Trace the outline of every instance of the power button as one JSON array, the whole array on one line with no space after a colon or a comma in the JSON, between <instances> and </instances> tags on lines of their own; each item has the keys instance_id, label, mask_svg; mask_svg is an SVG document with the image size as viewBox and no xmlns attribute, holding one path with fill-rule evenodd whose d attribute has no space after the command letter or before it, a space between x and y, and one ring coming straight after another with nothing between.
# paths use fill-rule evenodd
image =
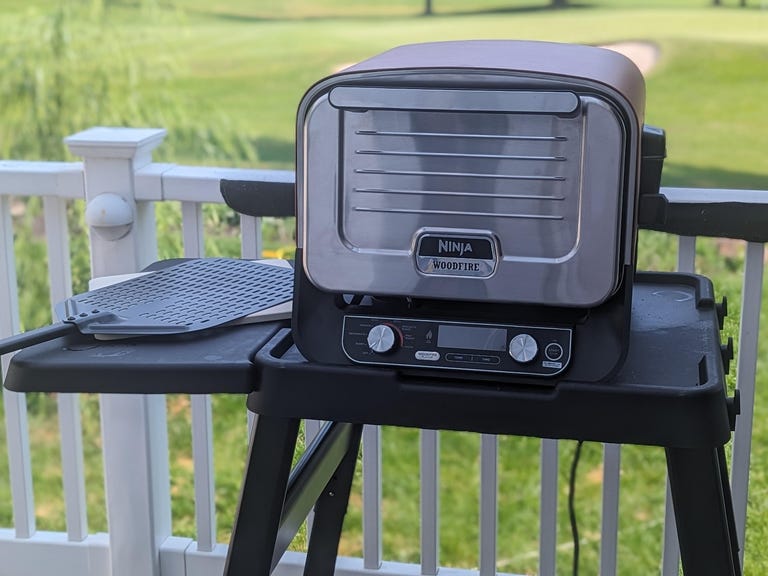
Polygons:
<instances>
[{"instance_id":1,"label":"power button","mask_svg":"<svg viewBox=\"0 0 768 576\"><path fill-rule=\"evenodd\" d=\"M563 355L563 349L561 345L557 343L549 343L545 348L544 353L547 359L551 361L557 361L561 359Z\"/></svg>"}]
</instances>

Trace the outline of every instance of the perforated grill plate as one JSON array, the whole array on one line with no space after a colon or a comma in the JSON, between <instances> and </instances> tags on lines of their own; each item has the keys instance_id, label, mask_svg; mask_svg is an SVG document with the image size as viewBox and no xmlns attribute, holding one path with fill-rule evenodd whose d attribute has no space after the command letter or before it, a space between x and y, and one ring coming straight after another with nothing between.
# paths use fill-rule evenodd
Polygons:
<instances>
[{"instance_id":1,"label":"perforated grill plate","mask_svg":"<svg viewBox=\"0 0 768 576\"><path fill-rule=\"evenodd\" d=\"M82 333L133 335L160 333L167 334L195 331L223 324L287 301L292 298L293 269L237 259L207 258L192 260L140 277L75 296L61 304L57 311L61 320L76 323ZM94 321L94 314L102 317Z\"/></svg>"}]
</instances>

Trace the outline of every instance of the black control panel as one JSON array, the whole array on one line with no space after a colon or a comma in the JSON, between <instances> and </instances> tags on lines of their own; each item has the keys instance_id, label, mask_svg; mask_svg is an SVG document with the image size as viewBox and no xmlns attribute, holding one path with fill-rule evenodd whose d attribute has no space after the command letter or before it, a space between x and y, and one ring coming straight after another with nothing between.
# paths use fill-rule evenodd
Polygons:
<instances>
[{"instance_id":1,"label":"black control panel","mask_svg":"<svg viewBox=\"0 0 768 576\"><path fill-rule=\"evenodd\" d=\"M342 344L345 353L354 363L486 372L545 377L554 376L566 369L570 360L572 332L570 328L563 328L523 325L474 323L389 317L357 316L344 316Z\"/></svg>"}]
</instances>

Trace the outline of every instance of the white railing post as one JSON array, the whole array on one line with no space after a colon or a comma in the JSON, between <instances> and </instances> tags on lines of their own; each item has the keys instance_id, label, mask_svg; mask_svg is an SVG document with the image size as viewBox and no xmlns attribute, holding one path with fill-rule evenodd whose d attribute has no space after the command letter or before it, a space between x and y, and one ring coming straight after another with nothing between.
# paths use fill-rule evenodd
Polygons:
<instances>
[{"instance_id":1,"label":"white railing post","mask_svg":"<svg viewBox=\"0 0 768 576\"><path fill-rule=\"evenodd\" d=\"M112 576L144 575L160 576L159 549L171 531L167 428L164 396L124 395L103 394L100 399L111 567ZM155 260L156 248L153 207L148 203L137 204L135 200L135 172L150 163L152 149L159 145L165 135L165 129L94 128L66 138L66 142L73 154L83 157L87 206L86 215L90 237L92 274L98 276L134 272Z\"/></svg>"},{"instance_id":2,"label":"white railing post","mask_svg":"<svg viewBox=\"0 0 768 576\"><path fill-rule=\"evenodd\" d=\"M621 446L617 444L603 444L603 485L600 556L599 572L600 576L614 576L617 572L618 532L619 528L619 504L621 457Z\"/></svg>"},{"instance_id":3,"label":"white railing post","mask_svg":"<svg viewBox=\"0 0 768 576\"><path fill-rule=\"evenodd\" d=\"M736 427L733 437L731 467L731 477L735 523L740 550L740 560L743 565L747 516L749 481L755 398L755 380L757 375L758 345L760 337L760 311L762 302L765 253L765 246L761 243L749 242L747 246L743 281L737 365L736 370L737 385L740 395L740 413L736 421Z\"/></svg>"},{"instance_id":4,"label":"white railing post","mask_svg":"<svg viewBox=\"0 0 768 576\"><path fill-rule=\"evenodd\" d=\"M381 515L382 491L382 474L381 427L373 425L365 425L362 434L362 466L363 482L362 486L363 510L363 565L366 570L379 570L382 563L382 519Z\"/></svg>"},{"instance_id":5,"label":"white railing post","mask_svg":"<svg viewBox=\"0 0 768 576\"><path fill-rule=\"evenodd\" d=\"M496 575L497 538L498 530L498 440L497 436L489 434L481 434L480 472L480 533L479 576Z\"/></svg>"},{"instance_id":6,"label":"white railing post","mask_svg":"<svg viewBox=\"0 0 768 576\"><path fill-rule=\"evenodd\" d=\"M556 572L557 540L558 477L559 459L559 441L555 439L542 439L540 451L540 476L541 480L540 499L540 527L539 550L539 576L555 576Z\"/></svg>"},{"instance_id":7,"label":"white railing post","mask_svg":"<svg viewBox=\"0 0 768 576\"><path fill-rule=\"evenodd\" d=\"M15 532L17 538L31 538L36 531L34 501L28 431L26 398L24 394L2 389L6 425L8 458L9 463ZM8 196L0 196L0 338L10 336L19 331L18 301L10 203ZM0 381L4 380L10 363L11 355L4 355L0 360Z\"/></svg>"},{"instance_id":8,"label":"white railing post","mask_svg":"<svg viewBox=\"0 0 768 576\"><path fill-rule=\"evenodd\" d=\"M678 576L680 564L680 551L670 485L668 477L666 481L665 504L665 516L663 534L663 543L661 565L661 576ZM696 236L679 236L678 241L678 255L677 272L695 273L696 259Z\"/></svg>"},{"instance_id":9,"label":"white railing post","mask_svg":"<svg viewBox=\"0 0 768 576\"><path fill-rule=\"evenodd\" d=\"M421 574L427 576L434 576L438 574L439 568L439 471L440 465L439 432L435 430L421 430L420 437L420 473L421 479L420 488L421 529L420 536L421 558Z\"/></svg>"},{"instance_id":10,"label":"white railing post","mask_svg":"<svg viewBox=\"0 0 768 576\"><path fill-rule=\"evenodd\" d=\"M215 493L212 408L211 395L191 395L192 441L194 468L195 514L196 518L197 552L212 552L216 545L216 524ZM203 233L204 223L202 207L201 203L182 202L182 229L184 257L191 258L202 258L205 254L204 237Z\"/></svg>"},{"instance_id":11,"label":"white railing post","mask_svg":"<svg viewBox=\"0 0 768 576\"><path fill-rule=\"evenodd\" d=\"M88 537L87 511L80 404L78 394L57 394L61 447L62 475L66 507L66 522L69 541L81 542ZM62 301L72 296L72 290L69 235L67 225L66 203L64 199L56 196L48 196L43 199L44 204L45 228L48 259L49 288L52 306L52 317L55 317L54 303Z\"/></svg>"}]
</instances>

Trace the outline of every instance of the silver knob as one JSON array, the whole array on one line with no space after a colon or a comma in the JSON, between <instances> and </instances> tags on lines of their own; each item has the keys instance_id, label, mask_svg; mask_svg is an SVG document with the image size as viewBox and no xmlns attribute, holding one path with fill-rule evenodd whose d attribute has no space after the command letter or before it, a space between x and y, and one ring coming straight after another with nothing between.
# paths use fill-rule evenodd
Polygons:
<instances>
[{"instance_id":1,"label":"silver knob","mask_svg":"<svg viewBox=\"0 0 768 576\"><path fill-rule=\"evenodd\" d=\"M509 345L509 353L512 358L519 363L525 364L531 362L536 356L538 352L538 345L535 339L530 335L525 333L521 333L512 338Z\"/></svg>"},{"instance_id":2,"label":"silver knob","mask_svg":"<svg viewBox=\"0 0 768 576\"><path fill-rule=\"evenodd\" d=\"M369 331L367 338L367 343L371 351L380 354L386 353L394 349L396 342L396 336L395 331L391 326L384 324L378 324Z\"/></svg>"}]
</instances>

